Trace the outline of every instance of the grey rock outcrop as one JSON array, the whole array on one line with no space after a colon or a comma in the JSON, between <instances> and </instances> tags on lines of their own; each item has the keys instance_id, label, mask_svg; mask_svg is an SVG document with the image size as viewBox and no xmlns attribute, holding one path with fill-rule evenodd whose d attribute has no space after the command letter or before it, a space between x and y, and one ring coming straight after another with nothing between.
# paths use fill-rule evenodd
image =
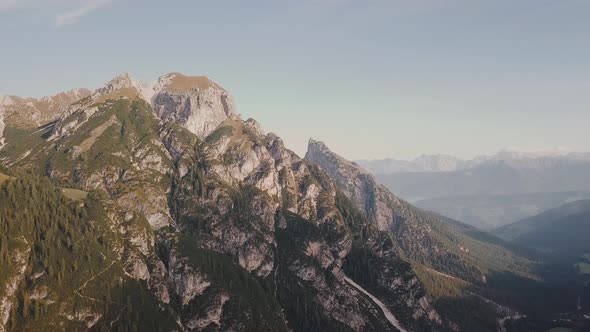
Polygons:
<instances>
[{"instance_id":1,"label":"grey rock outcrop","mask_svg":"<svg viewBox=\"0 0 590 332\"><path fill-rule=\"evenodd\" d=\"M334 153L322 142L310 139L305 159L319 166L333 178L344 193L348 197L359 207L366 213L369 218L375 222L379 230L383 231L387 231L395 220L393 205L400 205L399 200L382 186L378 185L374 177L364 169Z\"/></svg>"},{"instance_id":2,"label":"grey rock outcrop","mask_svg":"<svg viewBox=\"0 0 590 332\"><path fill-rule=\"evenodd\" d=\"M176 123L186 128L200 138L204 138L215 130L221 123L229 118L237 117L233 99L230 94L218 85L205 77L187 77L180 74L174 73L161 77L158 82L164 82L160 90L155 92L154 96L150 100L153 108L161 120Z\"/></svg>"}]
</instances>

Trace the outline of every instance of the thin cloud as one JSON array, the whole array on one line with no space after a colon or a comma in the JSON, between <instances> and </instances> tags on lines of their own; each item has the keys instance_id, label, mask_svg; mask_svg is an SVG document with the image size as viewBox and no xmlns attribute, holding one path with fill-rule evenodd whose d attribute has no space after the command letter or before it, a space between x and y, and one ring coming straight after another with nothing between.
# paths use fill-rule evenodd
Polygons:
<instances>
[{"instance_id":1,"label":"thin cloud","mask_svg":"<svg viewBox=\"0 0 590 332\"><path fill-rule=\"evenodd\" d=\"M98 9L112 2L112 0L88 0L80 7L64 13L60 14L56 16L56 26L61 26L70 24L74 24L79 22L81 18Z\"/></svg>"},{"instance_id":2,"label":"thin cloud","mask_svg":"<svg viewBox=\"0 0 590 332\"><path fill-rule=\"evenodd\" d=\"M0 0L0 11L4 10L23 9L37 9L50 7L62 5L73 2L74 1L68 0Z\"/></svg>"},{"instance_id":3,"label":"thin cloud","mask_svg":"<svg viewBox=\"0 0 590 332\"><path fill-rule=\"evenodd\" d=\"M70 8L69 10L59 13L55 16L55 25L60 26L78 23L83 17L100 8L114 1L112 0L0 0L0 14L14 10L51 10L58 11Z\"/></svg>"}]
</instances>

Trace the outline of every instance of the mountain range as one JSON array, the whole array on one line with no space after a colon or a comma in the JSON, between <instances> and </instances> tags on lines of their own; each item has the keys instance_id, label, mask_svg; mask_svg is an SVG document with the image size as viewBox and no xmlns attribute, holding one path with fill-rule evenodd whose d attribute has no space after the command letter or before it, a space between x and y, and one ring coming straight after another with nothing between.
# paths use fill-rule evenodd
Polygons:
<instances>
[{"instance_id":1,"label":"mountain range","mask_svg":"<svg viewBox=\"0 0 590 332\"><path fill-rule=\"evenodd\" d=\"M458 158L448 155L438 154L440 155L422 155L410 161L396 159L366 160L357 160L354 162L374 174L390 174L402 172L435 172L454 171L468 167L469 163Z\"/></svg>"},{"instance_id":2,"label":"mountain range","mask_svg":"<svg viewBox=\"0 0 590 332\"><path fill-rule=\"evenodd\" d=\"M357 164L374 174L384 175L397 173L410 172L451 172L471 168L483 164L493 164L499 161L503 162L513 167L522 169L531 168L541 168L549 164L561 161L590 161L590 152L576 152L565 149L558 149L546 151L528 152L513 148L507 148L493 155L481 155L469 160L460 159L451 155L442 154L428 155L424 154L409 161L391 158L384 159L362 160L354 160Z\"/></svg>"},{"instance_id":3,"label":"mountain range","mask_svg":"<svg viewBox=\"0 0 590 332\"><path fill-rule=\"evenodd\" d=\"M378 181L396 193L419 207L439 213L485 230L490 230L535 215L544 211L575 200L590 198L590 159L587 153L525 153L508 150L489 157L480 157L465 162L449 156L423 156L411 162L412 166L402 170L397 166L391 168L382 165L391 161L355 162L374 173ZM419 160L431 160L427 164Z\"/></svg>"},{"instance_id":4,"label":"mountain range","mask_svg":"<svg viewBox=\"0 0 590 332\"><path fill-rule=\"evenodd\" d=\"M2 97L0 105L0 202L0 331L74 330L205 331L481 331L512 330L523 312L531 317L567 310L576 290L556 284L549 288L539 286L549 281L543 254L516 246L458 221L416 208L378 183L377 179L358 165L339 156L320 141L310 140L305 159L290 151L275 133L266 133L254 119L242 119L229 92L210 79L171 73L150 82L139 82L124 73L94 91L80 89L46 98Z\"/></svg>"}]
</instances>

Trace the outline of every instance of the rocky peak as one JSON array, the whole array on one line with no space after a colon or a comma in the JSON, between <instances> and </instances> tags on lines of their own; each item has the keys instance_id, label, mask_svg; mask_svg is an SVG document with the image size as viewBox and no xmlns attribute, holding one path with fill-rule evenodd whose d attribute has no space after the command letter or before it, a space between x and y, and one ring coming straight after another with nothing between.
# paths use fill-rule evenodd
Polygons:
<instances>
[{"instance_id":1,"label":"rocky peak","mask_svg":"<svg viewBox=\"0 0 590 332\"><path fill-rule=\"evenodd\" d=\"M178 73L170 73L160 77L157 82L161 84L162 88L163 89L180 91L201 90L205 90L210 88L223 90L222 87L205 76L186 76L182 74Z\"/></svg>"},{"instance_id":2,"label":"rocky peak","mask_svg":"<svg viewBox=\"0 0 590 332\"><path fill-rule=\"evenodd\" d=\"M164 75L153 81L145 82L133 79L129 74L125 73L114 78L92 93L88 99L72 105L59 114L59 120L53 131L51 138L67 134L67 129L81 124L79 123L69 127L63 125L71 122L70 116L77 112L83 112L88 115L96 112L94 106L100 105L109 100L123 99L142 99L150 103L154 111L156 117L163 121L172 122L187 129L202 139L209 135L225 120L234 118L239 119L239 115L236 111L232 96L219 85L205 76L187 76L177 73L171 73ZM2 103L10 103L11 99L3 98ZM67 103L70 105L82 97Z\"/></svg>"},{"instance_id":3,"label":"rocky peak","mask_svg":"<svg viewBox=\"0 0 590 332\"><path fill-rule=\"evenodd\" d=\"M374 177L355 164L345 160L330 150L324 143L310 139L306 160L317 165L327 173L336 183L341 191L362 210L368 218L379 230L388 232L393 235L398 251L403 257L413 257L419 261L429 263L433 268L456 273L457 277L463 278L468 274L472 281L485 280L485 276L476 265L467 265L460 256L459 251L464 252L467 245L458 248L448 244L453 242L460 230L449 224L443 223L436 217L417 209L400 199L386 188L377 183Z\"/></svg>"},{"instance_id":4,"label":"rocky peak","mask_svg":"<svg viewBox=\"0 0 590 332\"><path fill-rule=\"evenodd\" d=\"M136 88L136 85L127 72L119 75L112 79L108 82L101 88L95 91L94 95L98 94L102 95L115 92L121 89L130 88Z\"/></svg>"},{"instance_id":5,"label":"rocky peak","mask_svg":"<svg viewBox=\"0 0 590 332\"><path fill-rule=\"evenodd\" d=\"M336 173L348 173L347 176L362 174L372 179L372 175L366 170L355 163L351 162L330 150L328 146L324 142L315 140L311 138L308 143L308 147L305 159L309 160L323 168L325 167L334 169L334 172L328 172L329 174Z\"/></svg>"},{"instance_id":6,"label":"rocky peak","mask_svg":"<svg viewBox=\"0 0 590 332\"><path fill-rule=\"evenodd\" d=\"M106 84L104 88L98 90L98 95L112 94L119 90L124 92L119 95L128 96L132 94L149 102L161 120L174 122L186 128L202 139L212 132L224 121L229 118L238 117L234 104L233 99L225 89L205 76L188 76L178 73L168 73L151 82L143 82L134 80L127 74L120 75Z\"/></svg>"},{"instance_id":7,"label":"rocky peak","mask_svg":"<svg viewBox=\"0 0 590 332\"><path fill-rule=\"evenodd\" d=\"M374 177L368 172L356 164L347 160L330 150L323 142L310 139L308 145L308 149L304 159L317 165L333 178L342 192L365 212L368 217L372 220L380 230L387 230L394 219L394 212L389 206L392 200L397 200L397 198L378 185Z\"/></svg>"},{"instance_id":8,"label":"rocky peak","mask_svg":"<svg viewBox=\"0 0 590 332\"><path fill-rule=\"evenodd\" d=\"M228 92L206 77L200 76L191 77L176 73L172 73L160 77L157 82L153 83L153 94L150 101L155 112L161 120L173 122L184 127L202 139L209 135L224 121L231 118L239 118L232 96Z\"/></svg>"},{"instance_id":9,"label":"rocky peak","mask_svg":"<svg viewBox=\"0 0 590 332\"><path fill-rule=\"evenodd\" d=\"M154 96L163 91L182 93L188 93L191 91L199 91L211 88L219 90L224 90L222 87L205 76L188 76L178 73L169 73L161 76L156 80L145 82L133 79L128 73L124 73L117 76L108 82L101 88L95 91L94 95L104 95L113 94L125 89L129 89L136 93L138 97L150 102Z\"/></svg>"},{"instance_id":10,"label":"rocky peak","mask_svg":"<svg viewBox=\"0 0 590 332\"><path fill-rule=\"evenodd\" d=\"M39 103L58 104L62 106L71 104L71 103L76 101L89 95L90 95L91 91L87 89L81 88L77 88L58 93L56 95L43 97L37 100Z\"/></svg>"},{"instance_id":11,"label":"rocky peak","mask_svg":"<svg viewBox=\"0 0 590 332\"><path fill-rule=\"evenodd\" d=\"M3 136L5 127L7 126L17 128L32 128L39 127L59 118L62 113L74 102L89 95L91 91L84 89L75 89L63 92L54 95L38 98L26 98L15 96L0 96L0 148L4 146L5 140Z\"/></svg>"},{"instance_id":12,"label":"rocky peak","mask_svg":"<svg viewBox=\"0 0 590 332\"><path fill-rule=\"evenodd\" d=\"M257 135L258 137L262 137L266 135L265 134L263 127L260 125L261 124L252 118L248 118L244 123L244 125Z\"/></svg>"},{"instance_id":13,"label":"rocky peak","mask_svg":"<svg viewBox=\"0 0 590 332\"><path fill-rule=\"evenodd\" d=\"M11 96L0 96L0 113L4 114L4 118L6 119L6 123L14 127L26 128L39 126L58 118L63 109L76 101L89 95L90 91L86 89L73 89L50 96L46 96L38 98Z\"/></svg>"}]
</instances>

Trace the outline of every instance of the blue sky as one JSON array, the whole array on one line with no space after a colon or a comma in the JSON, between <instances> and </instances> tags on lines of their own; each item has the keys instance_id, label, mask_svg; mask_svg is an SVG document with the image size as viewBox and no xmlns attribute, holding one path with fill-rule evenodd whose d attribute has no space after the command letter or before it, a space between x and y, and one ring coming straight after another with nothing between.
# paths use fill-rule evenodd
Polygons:
<instances>
[{"instance_id":1,"label":"blue sky","mask_svg":"<svg viewBox=\"0 0 590 332\"><path fill-rule=\"evenodd\" d=\"M138 79L151 80L165 73L178 71L190 75L207 75L233 93L242 116L256 118L267 130L278 133L293 150L303 155L308 137L324 140L336 151L351 159L392 157L412 158L423 153L447 153L466 158L493 152L508 146L516 146L528 150L551 149L558 146L590 151L590 3L586 0L301 0L297 1L277 0L154 1L120 0L0 0L0 94L41 96L76 87L96 88L117 74L127 72Z\"/></svg>"}]
</instances>

